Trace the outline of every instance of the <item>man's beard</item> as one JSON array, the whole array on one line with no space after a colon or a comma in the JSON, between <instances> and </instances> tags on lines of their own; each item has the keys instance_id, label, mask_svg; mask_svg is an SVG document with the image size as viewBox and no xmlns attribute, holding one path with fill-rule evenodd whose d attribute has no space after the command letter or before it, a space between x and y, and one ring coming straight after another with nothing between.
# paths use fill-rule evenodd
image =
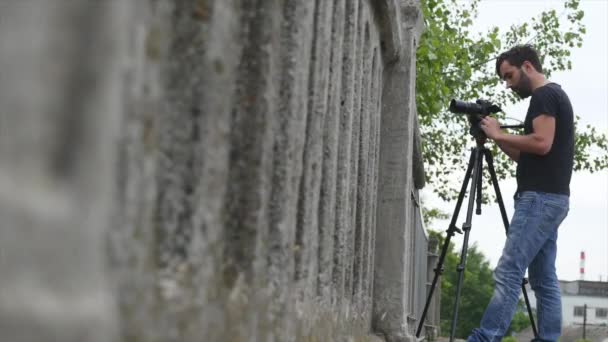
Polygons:
<instances>
[{"instance_id":1,"label":"man's beard","mask_svg":"<svg viewBox=\"0 0 608 342\"><path fill-rule=\"evenodd\" d=\"M515 92L523 99L527 98L528 97L532 94L532 90L531 81L527 75L520 69L520 79L517 85L518 86L513 87Z\"/></svg>"}]
</instances>

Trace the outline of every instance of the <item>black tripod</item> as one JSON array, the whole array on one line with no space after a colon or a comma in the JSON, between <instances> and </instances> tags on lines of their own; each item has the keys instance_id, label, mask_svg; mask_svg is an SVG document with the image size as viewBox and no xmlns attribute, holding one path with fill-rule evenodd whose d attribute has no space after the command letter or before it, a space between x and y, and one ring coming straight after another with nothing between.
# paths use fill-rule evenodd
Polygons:
<instances>
[{"instance_id":1,"label":"black tripod","mask_svg":"<svg viewBox=\"0 0 608 342\"><path fill-rule=\"evenodd\" d=\"M447 253L451 237L457 232L461 234L464 230L464 239L460 259L460 264L457 266L458 278L454 308L450 333L450 342L454 341L454 336L456 328L460 295L466 263L467 252L472 219L472 215L475 198L477 198L477 202L476 215L481 214L481 198L483 163L483 156L485 156L494 189L499 206L505 230L508 231L509 223L500 191L493 163L493 158L491 152L478 140L476 147L472 149L470 158L464 180L458 198L456 205L447 233L437 265L434 270L435 274L431 286L422 315L419 322L416 337L420 336L431 300L432 296L440 275L443 271L443 263ZM471 183L466 219L461 231L455 225L466 191L471 175L473 179ZM533 331L535 337L538 337L537 331L525 286L527 280L523 278L522 289ZM519 128L522 126L501 126L501 128Z\"/></svg>"}]
</instances>

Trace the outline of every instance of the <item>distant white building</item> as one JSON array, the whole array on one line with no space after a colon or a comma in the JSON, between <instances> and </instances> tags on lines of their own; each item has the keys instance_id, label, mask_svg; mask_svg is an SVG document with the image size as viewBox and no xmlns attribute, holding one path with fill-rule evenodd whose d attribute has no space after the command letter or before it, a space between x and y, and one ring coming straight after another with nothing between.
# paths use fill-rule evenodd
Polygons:
<instances>
[{"instance_id":1,"label":"distant white building","mask_svg":"<svg viewBox=\"0 0 608 342\"><path fill-rule=\"evenodd\" d=\"M563 326L565 327L582 324L584 319L585 307L586 304L586 318L587 324L600 325L608 325L608 282L592 281L577 280L575 281L560 281L560 285L562 296L562 308ZM536 311L536 299L528 284L527 289L531 307Z\"/></svg>"}]
</instances>

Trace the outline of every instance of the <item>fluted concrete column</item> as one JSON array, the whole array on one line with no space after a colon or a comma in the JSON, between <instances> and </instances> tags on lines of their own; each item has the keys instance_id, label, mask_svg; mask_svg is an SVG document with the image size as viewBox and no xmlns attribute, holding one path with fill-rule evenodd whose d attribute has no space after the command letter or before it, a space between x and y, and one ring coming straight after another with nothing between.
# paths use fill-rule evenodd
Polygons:
<instances>
[{"instance_id":1,"label":"fluted concrete column","mask_svg":"<svg viewBox=\"0 0 608 342\"><path fill-rule=\"evenodd\" d=\"M410 248L414 219L410 214L411 200L411 192L414 187L412 165L414 149L415 125L415 55L416 43L421 32L421 12L417 1L400 1L397 5L399 9L393 20L402 23L401 41L398 47L387 47L388 51L398 51L394 60L389 60L384 71L384 86L382 98L382 108L379 177L376 241L373 319L374 329L384 334L388 341L407 341L413 339L413 334L408 329L408 317L411 313L411 302L409 286L411 285L412 259L414 251Z\"/></svg>"}]
</instances>

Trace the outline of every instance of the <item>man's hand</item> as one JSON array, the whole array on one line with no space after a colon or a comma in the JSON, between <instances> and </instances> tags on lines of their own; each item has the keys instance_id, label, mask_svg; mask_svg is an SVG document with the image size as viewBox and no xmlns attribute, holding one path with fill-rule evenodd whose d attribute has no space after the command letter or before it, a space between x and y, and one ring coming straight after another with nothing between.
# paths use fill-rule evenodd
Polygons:
<instances>
[{"instance_id":1,"label":"man's hand","mask_svg":"<svg viewBox=\"0 0 608 342\"><path fill-rule=\"evenodd\" d=\"M480 127L484 132L488 138L493 139L493 140L502 133L501 128L500 130L500 125L497 120L489 116L487 116L482 119L480 123Z\"/></svg>"}]
</instances>

